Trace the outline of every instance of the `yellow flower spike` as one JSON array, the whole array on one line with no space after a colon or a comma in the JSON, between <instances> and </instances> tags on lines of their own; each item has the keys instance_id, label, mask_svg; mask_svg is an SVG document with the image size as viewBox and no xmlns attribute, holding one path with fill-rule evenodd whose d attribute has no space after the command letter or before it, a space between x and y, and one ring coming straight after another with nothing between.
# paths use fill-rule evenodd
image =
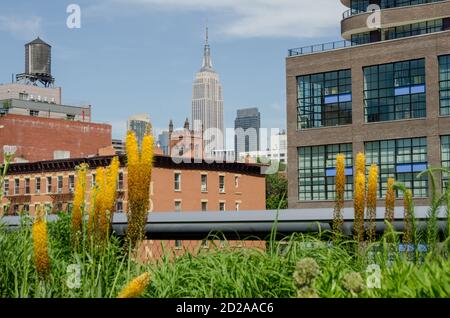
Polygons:
<instances>
[{"instance_id":1,"label":"yellow flower spike","mask_svg":"<svg viewBox=\"0 0 450 318\"><path fill-rule=\"evenodd\" d=\"M136 156L134 152L137 145L133 139L134 135L126 140L130 139L130 146L127 145L128 169L128 194L129 208L128 221L127 238L132 247L135 247L138 242L143 238L147 214L149 207L149 196L154 153L154 139L152 135L146 134L143 139L142 148L142 152L140 156L139 162L136 163L135 158Z\"/></svg>"},{"instance_id":2,"label":"yellow flower spike","mask_svg":"<svg viewBox=\"0 0 450 318\"><path fill-rule=\"evenodd\" d=\"M140 161L138 145L136 137L134 133L135 132L129 131L126 138L126 145L127 161L129 166L138 164Z\"/></svg>"},{"instance_id":3,"label":"yellow flower spike","mask_svg":"<svg viewBox=\"0 0 450 318\"><path fill-rule=\"evenodd\" d=\"M364 235L364 220L365 198L365 175L360 172L356 176L355 182L354 199L354 224L355 240L359 242L363 241Z\"/></svg>"},{"instance_id":4,"label":"yellow flower spike","mask_svg":"<svg viewBox=\"0 0 450 318\"><path fill-rule=\"evenodd\" d=\"M45 219L38 210L38 214L32 228L32 233L34 249L34 257L36 269L37 273L42 276L46 276L49 272L50 268L50 263L48 251L47 225Z\"/></svg>"},{"instance_id":5,"label":"yellow flower spike","mask_svg":"<svg viewBox=\"0 0 450 318\"><path fill-rule=\"evenodd\" d=\"M369 223L368 226L368 236L371 242L375 240L376 229L376 225L375 221L376 217L377 199L378 185L378 166L374 164L370 167L368 179L367 200L367 218Z\"/></svg>"},{"instance_id":6,"label":"yellow flower spike","mask_svg":"<svg viewBox=\"0 0 450 318\"><path fill-rule=\"evenodd\" d=\"M366 169L365 154L360 152L360 153L357 154L356 163L356 171L355 175L357 175L359 173L366 174Z\"/></svg>"},{"instance_id":7,"label":"yellow flower spike","mask_svg":"<svg viewBox=\"0 0 450 318\"><path fill-rule=\"evenodd\" d=\"M82 226L83 212L85 200L86 184L86 176L88 165L86 164L81 164L77 169L77 178L75 187L74 200L72 212L72 230L73 238L77 241L82 232Z\"/></svg>"},{"instance_id":8,"label":"yellow flower spike","mask_svg":"<svg viewBox=\"0 0 450 318\"><path fill-rule=\"evenodd\" d=\"M333 222L333 229L335 233L341 232L342 228L343 221L342 210L344 206L345 185L346 181L345 170L345 155L339 153L336 158L336 195Z\"/></svg>"},{"instance_id":9,"label":"yellow flower spike","mask_svg":"<svg viewBox=\"0 0 450 318\"><path fill-rule=\"evenodd\" d=\"M119 293L118 298L136 298L142 295L145 290L149 284L150 282L150 274L146 272L133 280Z\"/></svg>"},{"instance_id":10,"label":"yellow flower spike","mask_svg":"<svg viewBox=\"0 0 450 318\"><path fill-rule=\"evenodd\" d=\"M120 163L117 157L114 157L105 172L105 182L103 192L103 203L102 207L100 225L101 223L101 234L102 238L106 238L107 233L109 230L110 223L110 219L114 210L117 194L117 185L118 175Z\"/></svg>"},{"instance_id":11,"label":"yellow flower spike","mask_svg":"<svg viewBox=\"0 0 450 318\"><path fill-rule=\"evenodd\" d=\"M395 191L394 186L395 180L392 178L388 178L387 183L386 201L385 220L391 224L392 224L393 220L394 220L395 200Z\"/></svg>"},{"instance_id":12,"label":"yellow flower spike","mask_svg":"<svg viewBox=\"0 0 450 318\"><path fill-rule=\"evenodd\" d=\"M96 185L95 189L94 212L94 231L97 235L98 239L103 231L103 224L107 223L105 222L103 214L105 202L105 188L106 184L105 169L99 166L96 171Z\"/></svg>"},{"instance_id":13,"label":"yellow flower spike","mask_svg":"<svg viewBox=\"0 0 450 318\"><path fill-rule=\"evenodd\" d=\"M404 192L404 223L405 231L403 237L403 243L408 244L412 243L412 226L411 221L410 219L413 211L412 210L412 193L409 189Z\"/></svg>"}]
</instances>

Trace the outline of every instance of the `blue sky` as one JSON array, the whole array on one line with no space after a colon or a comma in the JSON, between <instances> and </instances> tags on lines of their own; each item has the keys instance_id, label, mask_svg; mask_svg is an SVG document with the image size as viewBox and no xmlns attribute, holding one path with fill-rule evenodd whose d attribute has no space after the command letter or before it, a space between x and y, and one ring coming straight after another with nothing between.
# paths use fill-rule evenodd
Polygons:
<instances>
[{"instance_id":1,"label":"blue sky","mask_svg":"<svg viewBox=\"0 0 450 318\"><path fill-rule=\"evenodd\" d=\"M24 44L38 35L53 46L53 63L52 68L57 86L63 87L63 102L67 104L87 103L93 106L94 121L113 124L113 138L124 138L127 116L138 113L147 113L151 116L154 127L166 129L169 119L174 119L175 126L182 126L185 118L190 116L193 77L201 65L205 23L209 19L210 37L214 66L220 75L224 91L225 127L233 127L236 109L246 107L259 107L262 117L262 126L269 128L285 128L285 58L289 48L331 41L340 40L339 25L341 14L345 9L337 0L88 0L42 0L38 1L24 0L16 1L9 0L0 2L0 41L1 45L0 72L0 83L11 81L11 74L24 72ZM81 6L81 29L68 29L66 25L66 8L71 2Z\"/></svg>"}]
</instances>

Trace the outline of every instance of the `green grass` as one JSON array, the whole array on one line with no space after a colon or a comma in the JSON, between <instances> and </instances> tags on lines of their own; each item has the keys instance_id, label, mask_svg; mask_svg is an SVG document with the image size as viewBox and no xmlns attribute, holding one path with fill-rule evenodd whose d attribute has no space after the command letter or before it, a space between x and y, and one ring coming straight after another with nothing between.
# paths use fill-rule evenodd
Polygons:
<instances>
[{"instance_id":1,"label":"green grass","mask_svg":"<svg viewBox=\"0 0 450 318\"><path fill-rule=\"evenodd\" d=\"M391 247L383 240L377 243L377 252L371 256L367 253L370 247L358 248L354 241L342 241L331 247L318 236L293 235L282 242L273 242L267 251L244 249L227 249L211 253L205 251L194 257L188 254L171 261L168 257L157 264L138 264L124 253L119 239L112 236L106 246L97 246L91 241L86 241L78 253L70 248L70 218L66 216L49 225L49 247L51 262L51 273L47 279L40 279L36 273L33 261L33 247L30 227L25 225L15 232L7 232L4 227L0 227L0 297L51 297L55 298L72 297L86 297L103 298L116 297L120 290L133 278L146 271L151 272L151 282L142 297L226 297L272 298L297 296L293 273L299 260L310 256L318 263L321 272L312 286L320 297L450 297L450 270L447 245L424 256L422 261L409 261L407 255L394 252L389 256L388 252ZM344 275L351 272L359 272L365 282L370 274L365 271L371 263L379 264L381 272L381 288L365 288L360 294L352 294L343 287L342 280ZM69 289L66 283L68 277L67 268L71 264L79 264L81 268L81 288Z\"/></svg>"}]
</instances>

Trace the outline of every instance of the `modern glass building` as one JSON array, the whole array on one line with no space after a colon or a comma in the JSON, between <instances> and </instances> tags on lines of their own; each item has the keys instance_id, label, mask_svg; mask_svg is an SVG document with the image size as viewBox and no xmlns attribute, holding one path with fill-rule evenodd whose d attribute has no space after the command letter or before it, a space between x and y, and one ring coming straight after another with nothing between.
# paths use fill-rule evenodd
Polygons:
<instances>
[{"instance_id":1,"label":"modern glass building","mask_svg":"<svg viewBox=\"0 0 450 318\"><path fill-rule=\"evenodd\" d=\"M289 206L293 208L332 207L335 194L335 158L337 153L345 153L347 182L345 198L351 201L353 189L354 159L358 152L365 152L367 167L374 163L380 168L379 193L380 207L384 202L387 178L392 177L403 183L412 190L417 205L428 204L431 191L428 177L418 177L419 173L430 166L450 167L450 0L340 0L348 9L343 15L341 30L344 41L316 45L290 50L286 61L287 89ZM439 184L446 185L447 175L439 176ZM380 24L373 26L378 17Z\"/></svg>"},{"instance_id":2,"label":"modern glass building","mask_svg":"<svg viewBox=\"0 0 450 318\"><path fill-rule=\"evenodd\" d=\"M240 153L247 152L260 151L260 132L261 122L260 113L257 108L246 108L244 109L238 109L234 127L235 129L235 152L236 160L238 160Z\"/></svg>"}]
</instances>

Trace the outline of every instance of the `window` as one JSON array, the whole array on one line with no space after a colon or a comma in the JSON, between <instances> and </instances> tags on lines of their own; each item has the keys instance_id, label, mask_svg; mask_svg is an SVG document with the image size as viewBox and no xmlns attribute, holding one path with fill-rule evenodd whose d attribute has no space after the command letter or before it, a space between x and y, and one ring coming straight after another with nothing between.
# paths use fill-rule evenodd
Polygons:
<instances>
[{"instance_id":1,"label":"window","mask_svg":"<svg viewBox=\"0 0 450 318\"><path fill-rule=\"evenodd\" d=\"M19 93L19 99L22 100L28 100L28 94L24 93Z\"/></svg>"},{"instance_id":2,"label":"window","mask_svg":"<svg viewBox=\"0 0 450 318\"><path fill-rule=\"evenodd\" d=\"M181 173L175 173L174 176L174 190L177 191L181 191Z\"/></svg>"},{"instance_id":3,"label":"window","mask_svg":"<svg viewBox=\"0 0 450 318\"><path fill-rule=\"evenodd\" d=\"M225 211L225 202L219 202L219 211Z\"/></svg>"},{"instance_id":4,"label":"window","mask_svg":"<svg viewBox=\"0 0 450 318\"><path fill-rule=\"evenodd\" d=\"M25 194L30 194L30 180L29 178L25 178Z\"/></svg>"},{"instance_id":5,"label":"window","mask_svg":"<svg viewBox=\"0 0 450 318\"><path fill-rule=\"evenodd\" d=\"M119 213L123 213L124 211L123 206L123 202L122 200L118 200L116 203L116 212Z\"/></svg>"},{"instance_id":6,"label":"window","mask_svg":"<svg viewBox=\"0 0 450 318\"><path fill-rule=\"evenodd\" d=\"M381 0L380 5L382 9L388 8L392 8L406 6L422 4L442 1L444 0Z\"/></svg>"},{"instance_id":7,"label":"window","mask_svg":"<svg viewBox=\"0 0 450 318\"><path fill-rule=\"evenodd\" d=\"M206 201L202 201L201 204L201 211L205 212L206 211L208 210L208 202Z\"/></svg>"},{"instance_id":8,"label":"window","mask_svg":"<svg viewBox=\"0 0 450 318\"><path fill-rule=\"evenodd\" d=\"M339 144L335 145L330 145L306 147L300 147L298 150L298 192L300 201L323 200L335 200L335 195L336 156L341 153L345 155L346 176L345 199L351 199L353 190L353 172L352 149L352 144Z\"/></svg>"},{"instance_id":9,"label":"window","mask_svg":"<svg viewBox=\"0 0 450 318\"><path fill-rule=\"evenodd\" d=\"M69 202L68 204L67 202L66 209L67 213L71 213L73 209L73 203Z\"/></svg>"},{"instance_id":10,"label":"window","mask_svg":"<svg viewBox=\"0 0 450 318\"><path fill-rule=\"evenodd\" d=\"M30 116L34 116L35 117L39 116L39 111L35 110L30 110L29 113Z\"/></svg>"},{"instance_id":11,"label":"window","mask_svg":"<svg viewBox=\"0 0 450 318\"><path fill-rule=\"evenodd\" d=\"M75 115L71 114L67 114L66 117L67 120L74 121L75 119Z\"/></svg>"},{"instance_id":12,"label":"window","mask_svg":"<svg viewBox=\"0 0 450 318\"><path fill-rule=\"evenodd\" d=\"M41 179L40 177L36 177L35 182L35 192L36 194L40 194L41 190Z\"/></svg>"},{"instance_id":13,"label":"window","mask_svg":"<svg viewBox=\"0 0 450 318\"><path fill-rule=\"evenodd\" d=\"M62 176L58 176L57 179L57 191L58 193L62 193L63 187L63 178Z\"/></svg>"},{"instance_id":14,"label":"window","mask_svg":"<svg viewBox=\"0 0 450 318\"><path fill-rule=\"evenodd\" d=\"M417 23L404 25L390 28L383 30L385 36L385 40L389 40L394 39L430 33L443 31L443 19L434 20Z\"/></svg>"},{"instance_id":15,"label":"window","mask_svg":"<svg viewBox=\"0 0 450 318\"><path fill-rule=\"evenodd\" d=\"M357 45L366 44L371 42L370 36L370 32L366 32L362 33L356 34L351 35L351 39L352 45Z\"/></svg>"},{"instance_id":16,"label":"window","mask_svg":"<svg viewBox=\"0 0 450 318\"><path fill-rule=\"evenodd\" d=\"M52 193L52 177L47 177L47 193Z\"/></svg>"},{"instance_id":17,"label":"window","mask_svg":"<svg viewBox=\"0 0 450 318\"><path fill-rule=\"evenodd\" d=\"M384 197L387 191L386 187L387 179L391 177L402 183L413 192L413 197L426 197L428 194L428 181L427 177L417 178L418 174L427 168L427 145L426 138L415 138L411 139L388 140L369 142L365 143L366 161L367 165L377 164L380 170L379 187L379 196Z\"/></svg>"},{"instance_id":18,"label":"window","mask_svg":"<svg viewBox=\"0 0 450 318\"><path fill-rule=\"evenodd\" d=\"M18 179L14 179L14 195L19 195L20 193L20 180Z\"/></svg>"},{"instance_id":19,"label":"window","mask_svg":"<svg viewBox=\"0 0 450 318\"><path fill-rule=\"evenodd\" d=\"M29 212L29 206L28 204L24 204L22 210L22 211L24 214L28 214Z\"/></svg>"},{"instance_id":20,"label":"window","mask_svg":"<svg viewBox=\"0 0 450 318\"><path fill-rule=\"evenodd\" d=\"M19 216L19 212L20 206L18 204L14 204L13 207L13 215L17 216L18 214Z\"/></svg>"},{"instance_id":21,"label":"window","mask_svg":"<svg viewBox=\"0 0 450 318\"><path fill-rule=\"evenodd\" d=\"M124 184L124 177L123 172L119 172L118 177L118 182L117 189L119 190L123 190Z\"/></svg>"},{"instance_id":22,"label":"window","mask_svg":"<svg viewBox=\"0 0 450 318\"><path fill-rule=\"evenodd\" d=\"M236 211L240 211L240 202L235 202L235 209Z\"/></svg>"},{"instance_id":23,"label":"window","mask_svg":"<svg viewBox=\"0 0 450 318\"><path fill-rule=\"evenodd\" d=\"M91 188L94 188L96 185L96 174L94 173L92 173L91 178Z\"/></svg>"},{"instance_id":24,"label":"window","mask_svg":"<svg viewBox=\"0 0 450 318\"><path fill-rule=\"evenodd\" d=\"M235 182L235 188L238 188L239 186L239 176L235 176L235 180L234 178Z\"/></svg>"},{"instance_id":25,"label":"window","mask_svg":"<svg viewBox=\"0 0 450 318\"><path fill-rule=\"evenodd\" d=\"M332 126L352 124L352 93L351 70L344 70L301 76L297 77L298 93L298 128L301 129Z\"/></svg>"},{"instance_id":26,"label":"window","mask_svg":"<svg viewBox=\"0 0 450 318\"><path fill-rule=\"evenodd\" d=\"M69 175L69 192L73 193L75 188L75 176L73 175Z\"/></svg>"},{"instance_id":27,"label":"window","mask_svg":"<svg viewBox=\"0 0 450 318\"><path fill-rule=\"evenodd\" d=\"M225 193L225 176L221 175L220 177L219 175L219 192L221 193Z\"/></svg>"},{"instance_id":28,"label":"window","mask_svg":"<svg viewBox=\"0 0 450 318\"><path fill-rule=\"evenodd\" d=\"M201 192L207 192L207 176L206 174L202 174L201 177Z\"/></svg>"},{"instance_id":29,"label":"window","mask_svg":"<svg viewBox=\"0 0 450 318\"><path fill-rule=\"evenodd\" d=\"M447 55L439 57L440 79L440 114L444 116L450 115L450 55Z\"/></svg>"},{"instance_id":30,"label":"window","mask_svg":"<svg viewBox=\"0 0 450 318\"><path fill-rule=\"evenodd\" d=\"M420 59L416 60L408 61L387 64L372 66L364 68L364 99L366 122L375 122L426 117L425 59Z\"/></svg>"},{"instance_id":31,"label":"window","mask_svg":"<svg viewBox=\"0 0 450 318\"><path fill-rule=\"evenodd\" d=\"M450 169L450 135L446 136L442 136L441 139L441 164L442 168ZM442 181L444 190L447 186L449 175L445 173L444 173L443 176Z\"/></svg>"},{"instance_id":32,"label":"window","mask_svg":"<svg viewBox=\"0 0 450 318\"><path fill-rule=\"evenodd\" d=\"M4 179L3 189L4 191L4 195L7 196L9 195L9 179Z\"/></svg>"}]
</instances>

